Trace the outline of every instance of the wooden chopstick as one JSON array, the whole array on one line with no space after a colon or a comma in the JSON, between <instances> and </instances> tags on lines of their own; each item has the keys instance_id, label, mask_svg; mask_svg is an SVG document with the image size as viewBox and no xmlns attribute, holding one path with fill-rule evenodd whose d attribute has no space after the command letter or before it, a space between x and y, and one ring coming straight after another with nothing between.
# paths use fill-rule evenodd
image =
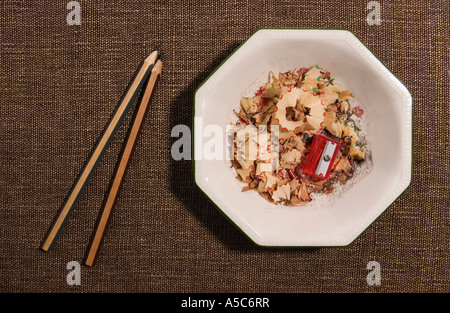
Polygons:
<instances>
[{"instance_id":1,"label":"wooden chopstick","mask_svg":"<svg viewBox=\"0 0 450 313\"><path fill-rule=\"evenodd\" d=\"M148 111L151 98L155 86L159 77L160 77L162 68L162 62L159 58L153 68L144 93L141 102L139 106L130 132L118 166L106 201L99 221L96 228L94 237L92 241L86 258L84 262L86 266L92 266L95 262L98 256L111 216L119 195L131 159L136 146L137 141L142 128L145 117Z\"/></svg>"},{"instance_id":2,"label":"wooden chopstick","mask_svg":"<svg viewBox=\"0 0 450 313\"><path fill-rule=\"evenodd\" d=\"M160 48L156 48L141 64L122 98L119 102L111 118L90 155L62 206L55 220L45 238L41 247L45 251L50 251L61 233L75 206L80 196L83 192L86 186L109 144L114 136L128 110L150 74L158 56Z\"/></svg>"}]
</instances>

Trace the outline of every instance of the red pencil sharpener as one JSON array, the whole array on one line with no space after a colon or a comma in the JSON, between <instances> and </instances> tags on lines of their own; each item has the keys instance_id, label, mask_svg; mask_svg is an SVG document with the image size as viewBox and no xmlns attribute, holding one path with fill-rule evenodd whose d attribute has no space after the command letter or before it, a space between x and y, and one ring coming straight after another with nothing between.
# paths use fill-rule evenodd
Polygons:
<instances>
[{"instance_id":1,"label":"red pencil sharpener","mask_svg":"<svg viewBox=\"0 0 450 313\"><path fill-rule=\"evenodd\" d=\"M328 179L336 156L340 149L340 142L327 137L322 135L316 134L313 139L312 143L304 164L302 168L303 173L317 178L324 179Z\"/></svg>"}]
</instances>

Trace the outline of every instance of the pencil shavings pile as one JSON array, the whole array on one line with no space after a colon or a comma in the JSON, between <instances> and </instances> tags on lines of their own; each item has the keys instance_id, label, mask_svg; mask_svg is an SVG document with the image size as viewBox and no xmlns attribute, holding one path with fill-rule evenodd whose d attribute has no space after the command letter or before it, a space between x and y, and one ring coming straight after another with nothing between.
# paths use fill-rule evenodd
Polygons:
<instances>
[{"instance_id":1,"label":"pencil shavings pile","mask_svg":"<svg viewBox=\"0 0 450 313\"><path fill-rule=\"evenodd\" d=\"M231 163L237 173L237 179L247 184L242 191L254 190L270 202L277 204L292 205L304 205L312 201L312 194L331 193L336 184L344 184L351 179L367 157L366 144L362 131L356 122L365 112L359 107L352 108L351 102L353 97L349 90L344 90L334 83L329 73L317 65L309 68L279 73L278 77L271 71L271 79L258 90L253 97L245 97L241 99L239 112L234 112L239 120L233 125L234 133L234 158ZM317 133L340 142L340 148L332 165L331 173L328 179L319 179L303 173L301 169L311 146L312 140ZM258 130L253 132L246 132L244 136L239 136L239 131L251 128ZM272 131L278 125L278 138L274 138ZM251 156L251 151L257 151L255 157Z\"/></svg>"}]
</instances>

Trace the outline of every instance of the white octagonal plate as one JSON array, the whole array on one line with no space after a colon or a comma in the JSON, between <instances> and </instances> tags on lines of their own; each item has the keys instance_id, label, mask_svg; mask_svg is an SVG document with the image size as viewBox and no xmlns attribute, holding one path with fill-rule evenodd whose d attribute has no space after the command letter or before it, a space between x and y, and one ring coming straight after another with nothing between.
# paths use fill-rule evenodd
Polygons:
<instances>
[{"instance_id":1,"label":"white octagonal plate","mask_svg":"<svg viewBox=\"0 0 450 313\"><path fill-rule=\"evenodd\" d=\"M343 30L267 29L262 29L253 34L204 81L195 94L195 115L194 124L195 180L197 185L219 208L227 217L258 245L269 246L346 246L352 242L393 203L410 184L412 160L412 98L406 87L388 70L358 38L349 31ZM241 192L243 185L237 180L228 160L207 160L202 153L204 147L215 133L205 134L206 130L222 128L224 143L226 126L235 121L232 109L238 109L241 97L254 93L261 84L267 81L269 71L276 73L311 66L316 64L330 72L338 85L351 91L364 110L367 123L364 130L367 136L372 154L371 169L337 196L325 195L306 206L294 207L271 204L254 191Z\"/></svg>"}]
</instances>

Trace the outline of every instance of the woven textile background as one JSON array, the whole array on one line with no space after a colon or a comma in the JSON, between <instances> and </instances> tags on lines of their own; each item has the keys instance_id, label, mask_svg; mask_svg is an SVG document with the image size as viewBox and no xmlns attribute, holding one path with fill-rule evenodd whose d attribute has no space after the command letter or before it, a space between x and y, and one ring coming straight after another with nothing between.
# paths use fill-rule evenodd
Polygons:
<instances>
[{"instance_id":1,"label":"woven textile background","mask_svg":"<svg viewBox=\"0 0 450 313\"><path fill-rule=\"evenodd\" d=\"M69 26L66 21L68 1L0 1L0 292L388 292L450 292L449 217L449 171L450 161L449 140L449 1L381 1L381 25L369 26L366 20L368 1L288 1L284 0L186 1L104 1L78 0L81 7L81 25ZM181 123L192 127L193 97L196 87L254 31L266 28L338 28L353 31L409 89L414 99L414 130L413 179L410 186L367 231L348 247L313 249L278 249L257 247L221 214L194 184L192 161L173 161L169 150L175 139L170 137L172 127ZM62 203L139 64L156 45L161 45L165 61L162 75L132 161L97 264L93 268L82 267L82 285L69 287L66 280L68 262L83 260L131 119L130 112L105 155L51 254L41 251L39 247ZM368 261L378 261L381 266L381 286L369 286L366 281Z\"/></svg>"}]
</instances>

